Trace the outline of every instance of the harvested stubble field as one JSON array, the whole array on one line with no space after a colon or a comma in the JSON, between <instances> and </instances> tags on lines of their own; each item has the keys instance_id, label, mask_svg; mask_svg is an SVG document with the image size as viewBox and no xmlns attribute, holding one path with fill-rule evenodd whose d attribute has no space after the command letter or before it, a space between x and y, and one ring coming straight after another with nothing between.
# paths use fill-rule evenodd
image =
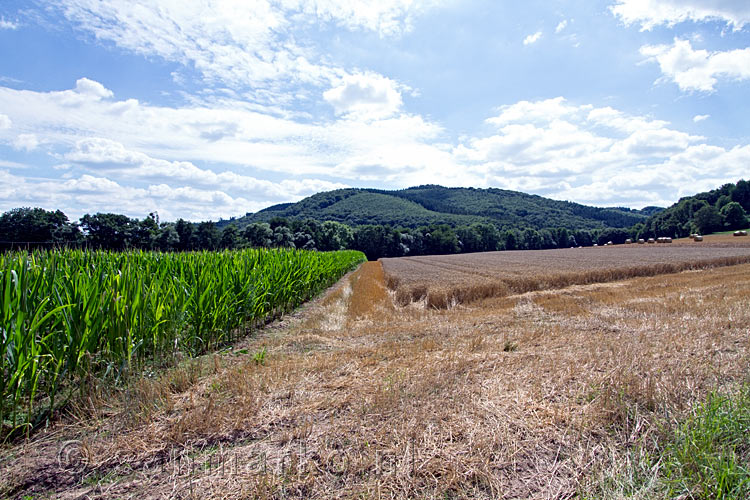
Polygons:
<instances>
[{"instance_id":1,"label":"harvested stubble field","mask_svg":"<svg viewBox=\"0 0 750 500\"><path fill-rule=\"evenodd\" d=\"M577 284L586 284L611 281L635 277L672 273L686 270L731 265L750 262L750 240L746 238L734 238L722 235L708 237L701 243L681 239L672 244L642 244L532 251L492 252L469 254L391 258L381 259L389 288L395 291L395 301L401 305L422 301L429 307L443 308L484 298L562 287Z\"/></svg>"},{"instance_id":2,"label":"harvested stubble field","mask_svg":"<svg viewBox=\"0 0 750 500\"><path fill-rule=\"evenodd\" d=\"M118 391L93 388L70 414L28 441L6 446L0 458L0 496L66 499L259 498L673 498L660 481L660 466L649 461L666 435L713 391L731 392L747 381L750 364L750 264L487 298L447 310L394 305L379 262L369 262L333 287L325 296L252 339Z\"/></svg>"}]
</instances>

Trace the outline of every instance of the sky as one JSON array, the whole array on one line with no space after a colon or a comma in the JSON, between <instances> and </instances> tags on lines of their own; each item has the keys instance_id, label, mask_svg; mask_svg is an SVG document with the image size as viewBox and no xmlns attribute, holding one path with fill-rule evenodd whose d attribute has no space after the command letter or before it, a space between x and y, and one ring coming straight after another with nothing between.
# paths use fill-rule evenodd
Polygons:
<instances>
[{"instance_id":1,"label":"sky","mask_svg":"<svg viewBox=\"0 0 750 500\"><path fill-rule=\"evenodd\" d=\"M597 206L667 206L684 197L750 176L750 2L744 0L308 0L0 0L0 212L23 206L63 210L73 221L86 213L113 212L141 218L156 210L162 220L215 220L243 215L274 204L296 201L317 192L346 187L397 189L423 184L504 188Z\"/></svg>"}]
</instances>

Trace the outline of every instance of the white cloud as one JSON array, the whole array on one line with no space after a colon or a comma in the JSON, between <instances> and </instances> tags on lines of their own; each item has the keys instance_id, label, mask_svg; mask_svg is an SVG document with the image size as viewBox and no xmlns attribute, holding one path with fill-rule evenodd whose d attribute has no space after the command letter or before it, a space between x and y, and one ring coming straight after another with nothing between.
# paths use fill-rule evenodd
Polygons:
<instances>
[{"instance_id":1,"label":"white cloud","mask_svg":"<svg viewBox=\"0 0 750 500\"><path fill-rule=\"evenodd\" d=\"M229 171L217 172L207 169L202 169L189 162L179 162L156 159L142 153L129 150L118 142L102 138L90 138L77 141L75 147L63 156L64 160L87 169L93 173L106 174L110 177L123 180L144 180L152 182L167 182L186 185L195 190L223 191L270 202L288 201L321 191L348 187L344 184L313 179L285 180L277 183Z\"/></svg>"},{"instance_id":2,"label":"white cloud","mask_svg":"<svg viewBox=\"0 0 750 500\"><path fill-rule=\"evenodd\" d=\"M714 91L719 78L734 80L750 80L750 48L721 52L710 52L701 49L694 50L689 40L682 40L675 38L673 45L648 45L641 47L640 52L651 60L658 63L665 79L675 82L682 91L697 91L710 92Z\"/></svg>"},{"instance_id":3,"label":"white cloud","mask_svg":"<svg viewBox=\"0 0 750 500\"><path fill-rule=\"evenodd\" d=\"M239 2L157 2L138 0L127 2L88 0L63 0L60 5L66 17L84 30L93 33L97 39L114 43L121 48L143 55L156 56L185 65L191 65L209 81L218 80L240 87L265 83L275 79L294 76L299 79L316 80L324 68L310 67L311 71L306 78L304 68L312 66L299 46L282 44L275 33L285 30L289 22L270 2L259 1L246 4Z\"/></svg>"},{"instance_id":4,"label":"white cloud","mask_svg":"<svg viewBox=\"0 0 750 500\"><path fill-rule=\"evenodd\" d=\"M9 30L13 30L18 29L19 25L17 22L9 21L11 20L6 20L5 17L0 17L0 30L6 29Z\"/></svg>"},{"instance_id":5,"label":"white cloud","mask_svg":"<svg viewBox=\"0 0 750 500\"><path fill-rule=\"evenodd\" d=\"M705 143L705 138L676 130L665 121L628 114L610 107L596 107L586 104L577 105L560 97L539 101L522 101L499 109L498 115L486 121L497 128L495 133L482 137L468 138L453 149L455 162L464 166L466 174L486 185L526 191L556 198L598 205L626 204L631 206L668 205L686 193L682 191L687 186L700 186L714 182L713 187L739 178L744 164L741 155ZM732 164L724 174L712 169L703 172L699 166L706 160L716 164L726 160ZM687 151L703 151L705 156L682 156Z\"/></svg>"},{"instance_id":6,"label":"white cloud","mask_svg":"<svg viewBox=\"0 0 750 500\"><path fill-rule=\"evenodd\" d=\"M686 133L665 128L653 130L639 130L634 132L618 144L616 148L622 148L627 155L631 157L641 158L650 157L665 157L683 151L692 144L704 138L697 136L691 136Z\"/></svg>"},{"instance_id":7,"label":"white cloud","mask_svg":"<svg viewBox=\"0 0 750 500\"><path fill-rule=\"evenodd\" d=\"M20 134L13 140L13 147L18 150L32 151L38 147L39 141L36 134Z\"/></svg>"},{"instance_id":8,"label":"white cloud","mask_svg":"<svg viewBox=\"0 0 750 500\"><path fill-rule=\"evenodd\" d=\"M542 122L546 123L551 120L578 115L594 108L590 105L582 106L574 106L570 104L562 97L549 99L540 101L520 101L511 105L506 105L499 108L500 115L487 119L487 123L499 126L516 122L529 122L533 123Z\"/></svg>"},{"instance_id":9,"label":"white cloud","mask_svg":"<svg viewBox=\"0 0 750 500\"><path fill-rule=\"evenodd\" d=\"M0 105L18 130L33 130L46 143L60 146L66 151L83 137L102 137L119 143L129 150L172 161L210 162L253 171L263 171L289 175L332 175L339 178L358 178L343 167L355 156L375 162L384 154L390 158L389 145L399 145L402 151L421 151L417 154L410 153L405 157L414 158L443 131L438 126L417 116L398 114L379 118L371 115L363 118L356 113L349 113L334 121L302 122L274 114L235 100L219 101L181 108L153 106L133 100L122 101L83 96L71 90L47 92L22 91L0 87Z\"/></svg>"},{"instance_id":10,"label":"white cloud","mask_svg":"<svg viewBox=\"0 0 750 500\"><path fill-rule=\"evenodd\" d=\"M536 43L542 36L543 32L539 31L537 33L531 34L524 38L523 43L524 45L528 45Z\"/></svg>"},{"instance_id":11,"label":"white cloud","mask_svg":"<svg viewBox=\"0 0 750 500\"><path fill-rule=\"evenodd\" d=\"M696 115L693 117L693 121L696 123L709 119L711 115L707 114L703 114L705 115Z\"/></svg>"},{"instance_id":12,"label":"white cloud","mask_svg":"<svg viewBox=\"0 0 750 500\"><path fill-rule=\"evenodd\" d=\"M700 22L717 21L725 23L732 26L734 30L740 30L750 22L750 4L745 0L617 0L616 4L610 7L611 11L627 25L639 23L642 30L650 30L659 25L673 26L686 21Z\"/></svg>"},{"instance_id":13,"label":"white cloud","mask_svg":"<svg viewBox=\"0 0 750 500\"><path fill-rule=\"evenodd\" d=\"M555 33L558 34L561 32L566 28L568 24L568 20L561 20L555 29Z\"/></svg>"},{"instance_id":14,"label":"white cloud","mask_svg":"<svg viewBox=\"0 0 750 500\"><path fill-rule=\"evenodd\" d=\"M248 92L255 101L276 102L291 98L289 89L301 85L328 86L348 73L329 62L326 55L317 53L308 46L297 43L294 34L312 25L328 22L353 30L374 31L382 36L397 35L409 30L415 16L440 4L440 0L383 0L376 2L357 0L346 2L327 0L255 0L248 2L233 0L206 0L202 2L176 2L165 0L134 0L126 2L111 0L60 0L59 7L65 16L82 30L92 33L97 39L115 44L120 48L147 56L156 56L182 65L189 70L194 68L209 84L219 82L233 89Z\"/></svg>"},{"instance_id":15,"label":"white cloud","mask_svg":"<svg viewBox=\"0 0 750 500\"><path fill-rule=\"evenodd\" d=\"M317 192L347 187L345 184L314 179L289 179L276 183L228 171L218 172L199 168L188 162L169 162L127 149L121 144L101 138L81 139L63 158L69 162L67 169L83 170L83 173L69 173L57 180L15 176L6 171L0 171L0 204L7 207L29 205L60 209L73 218L78 218L85 212L93 213L98 211L123 213L141 217L156 209L164 220L174 220L181 217L192 220L204 220L244 214L281 201L295 201ZM0 162L0 166L22 168L13 164Z\"/></svg>"},{"instance_id":16,"label":"white cloud","mask_svg":"<svg viewBox=\"0 0 750 500\"><path fill-rule=\"evenodd\" d=\"M21 169L26 169L30 166L22 163L5 160L0 160L0 167L4 168Z\"/></svg>"},{"instance_id":17,"label":"white cloud","mask_svg":"<svg viewBox=\"0 0 750 500\"><path fill-rule=\"evenodd\" d=\"M376 32L383 36L397 35L410 30L415 16L425 10L440 4L440 0L380 0L376 2L369 0L350 0L343 2L336 0L293 0L285 2L287 8L297 10L309 16L313 16L325 21L330 21L350 29L361 29Z\"/></svg>"},{"instance_id":18,"label":"white cloud","mask_svg":"<svg viewBox=\"0 0 750 500\"><path fill-rule=\"evenodd\" d=\"M189 187L172 187L166 184L153 184L143 187L126 186L106 178L86 174L66 180L37 179L12 175L8 172L0 170L0 203L8 207L29 205L61 210L72 219L77 219L85 213L112 212L142 217L153 211L158 211L163 220L174 220L180 217L191 220L215 220L227 214L242 214L262 208L263 203L240 197L232 197L221 191L200 190Z\"/></svg>"},{"instance_id":19,"label":"white cloud","mask_svg":"<svg viewBox=\"0 0 750 500\"><path fill-rule=\"evenodd\" d=\"M86 78L81 78L76 81L76 86L75 91L79 94L97 99L109 98L113 96L113 92L105 87L100 83Z\"/></svg>"},{"instance_id":20,"label":"white cloud","mask_svg":"<svg viewBox=\"0 0 750 500\"><path fill-rule=\"evenodd\" d=\"M365 117L388 117L396 113L402 105L402 97L395 81L380 75L368 73L347 76L335 86L323 94L324 99L334 107L336 114L341 115L350 114Z\"/></svg>"},{"instance_id":21,"label":"white cloud","mask_svg":"<svg viewBox=\"0 0 750 500\"><path fill-rule=\"evenodd\" d=\"M3 130L8 129L12 126L12 122L8 116L0 113L0 130Z\"/></svg>"},{"instance_id":22,"label":"white cloud","mask_svg":"<svg viewBox=\"0 0 750 500\"><path fill-rule=\"evenodd\" d=\"M649 118L629 115L620 111L610 107L596 108L590 107L587 117L588 121L595 125L616 130L622 133L632 134L639 131L648 130L658 130L666 128L669 124L668 122Z\"/></svg>"}]
</instances>

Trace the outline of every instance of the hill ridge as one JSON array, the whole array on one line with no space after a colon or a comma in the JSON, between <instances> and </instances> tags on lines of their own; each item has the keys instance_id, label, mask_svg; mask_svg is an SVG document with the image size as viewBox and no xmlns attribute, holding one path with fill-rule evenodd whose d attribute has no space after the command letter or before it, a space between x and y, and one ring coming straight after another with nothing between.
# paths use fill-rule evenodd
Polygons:
<instances>
[{"instance_id":1,"label":"hill ridge","mask_svg":"<svg viewBox=\"0 0 750 500\"><path fill-rule=\"evenodd\" d=\"M555 200L537 195L497 188L447 187L431 184L427 184L396 190L389 190L374 188L345 188L317 193L295 203L285 203L277 204L239 218L219 221L220 226L232 224L242 227L254 222L267 222L275 217L313 219L320 221L332 220L354 226L370 224L412 228L437 224L447 224L451 226L463 226L475 223L492 223L500 228L539 228L564 227L570 229L593 229L609 227L624 228L646 220L652 212L636 210L622 207L593 207L569 201Z\"/></svg>"}]
</instances>

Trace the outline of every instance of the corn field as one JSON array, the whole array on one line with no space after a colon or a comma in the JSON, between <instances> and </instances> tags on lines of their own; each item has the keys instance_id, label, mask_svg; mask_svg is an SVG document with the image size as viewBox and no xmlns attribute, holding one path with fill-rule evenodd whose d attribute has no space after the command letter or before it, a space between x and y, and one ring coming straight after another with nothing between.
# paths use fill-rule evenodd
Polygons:
<instances>
[{"instance_id":1,"label":"corn field","mask_svg":"<svg viewBox=\"0 0 750 500\"><path fill-rule=\"evenodd\" d=\"M240 251L204 252L174 254L137 251L119 253L75 250L19 252L0 255L0 435L30 427L50 414L63 398L69 398L87 377L92 375L119 380L143 369L147 364L172 359L176 351L195 356L247 333L248 329L296 306L320 292L365 259L361 252L349 251L323 253L280 249L248 249Z\"/></svg>"}]
</instances>

